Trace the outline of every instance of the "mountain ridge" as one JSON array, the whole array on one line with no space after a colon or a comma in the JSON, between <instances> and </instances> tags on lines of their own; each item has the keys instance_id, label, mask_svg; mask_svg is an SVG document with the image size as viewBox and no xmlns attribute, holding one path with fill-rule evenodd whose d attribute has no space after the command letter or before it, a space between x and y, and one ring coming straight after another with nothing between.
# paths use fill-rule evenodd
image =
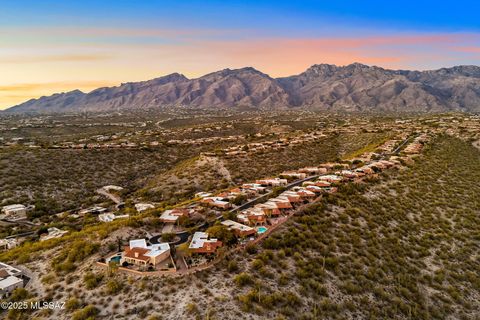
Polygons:
<instances>
[{"instance_id":1,"label":"mountain ridge","mask_svg":"<svg viewBox=\"0 0 480 320\"><path fill-rule=\"evenodd\" d=\"M252 67L219 70L197 78L190 79L179 73L175 73L145 81L123 83L118 86L99 88L87 93L77 90L40 97L9 108L3 111L7 113L44 113L117 110L136 108L160 108L169 106L210 107L232 108L245 106L263 109L273 109L311 107L323 110L342 111L401 111L440 112L449 111L480 112L480 66L466 65L427 71L393 70L356 63L344 66L338 66L330 64L315 64L300 74L286 77L274 78Z\"/></svg>"}]
</instances>

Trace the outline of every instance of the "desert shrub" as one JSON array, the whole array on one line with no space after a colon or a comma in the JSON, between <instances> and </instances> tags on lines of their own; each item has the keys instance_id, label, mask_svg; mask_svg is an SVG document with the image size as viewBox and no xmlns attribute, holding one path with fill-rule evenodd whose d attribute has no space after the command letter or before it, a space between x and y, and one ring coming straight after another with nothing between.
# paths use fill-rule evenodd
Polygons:
<instances>
[{"instance_id":1,"label":"desert shrub","mask_svg":"<svg viewBox=\"0 0 480 320\"><path fill-rule=\"evenodd\" d=\"M115 295L119 293L123 288L123 284L120 280L116 279L112 279L107 282L105 290L105 293L111 295Z\"/></svg>"},{"instance_id":2,"label":"desert shrub","mask_svg":"<svg viewBox=\"0 0 480 320\"><path fill-rule=\"evenodd\" d=\"M96 288L100 284L103 279L104 276L101 274L96 274L92 272L89 272L85 274L83 278L85 285L85 287L89 290Z\"/></svg>"},{"instance_id":3,"label":"desert shrub","mask_svg":"<svg viewBox=\"0 0 480 320\"><path fill-rule=\"evenodd\" d=\"M234 281L238 286L242 287L253 283L253 280L251 276L246 273L241 273L236 276L235 275Z\"/></svg>"},{"instance_id":4,"label":"desert shrub","mask_svg":"<svg viewBox=\"0 0 480 320\"><path fill-rule=\"evenodd\" d=\"M72 320L88 320L93 319L98 315L99 311L96 307L92 305L88 305L82 309L75 312L72 316Z\"/></svg>"}]
</instances>

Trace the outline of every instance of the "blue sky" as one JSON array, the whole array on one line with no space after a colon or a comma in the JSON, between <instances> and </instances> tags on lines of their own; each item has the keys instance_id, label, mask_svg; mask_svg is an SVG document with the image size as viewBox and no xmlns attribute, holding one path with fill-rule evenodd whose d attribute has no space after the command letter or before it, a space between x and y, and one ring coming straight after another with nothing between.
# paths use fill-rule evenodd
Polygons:
<instances>
[{"instance_id":1,"label":"blue sky","mask_svg":"<svg viewBox=\"0 0 480 320\"><path fill-rule=\"evenodd\" d=\"M403 29L419 31L480 31L480 21L478 15L480 4L476 1L457 1L448 3L444 1L283 1L138 1L112 0L96 1L87 0L81 1L4 1L0 12L1 26L54 25L72 24L81 26L93 23L97 25L113 24L135 26L166 26L177 22L188 27L237 28L261 28L283 30L292 29L299 32L310 32L320 22L336 22L353 26L357 25L374 27L378 26L390 29ZM296 25L283 25L288 22L296 22Z\"/></svg>"}]
</instances>

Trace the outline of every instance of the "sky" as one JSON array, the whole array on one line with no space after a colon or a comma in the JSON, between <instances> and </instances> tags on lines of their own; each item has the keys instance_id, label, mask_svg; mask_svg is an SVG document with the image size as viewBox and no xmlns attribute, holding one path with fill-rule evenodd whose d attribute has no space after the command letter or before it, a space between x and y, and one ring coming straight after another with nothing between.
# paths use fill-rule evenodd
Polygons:
<instances>
[{"instance_id":1,"label":"sky","mask_svg":"<svg viewBox=\"0 0 480 320\"><path fill-rule=\"evenodd\" d=\"M193 1L150 1L105 0L59 1L8 1L0 0L0 109L15 105L32 98L78 89L87 92L99 87L118 85L125 82L147 80L178 71L191 79L223 68L237 68L251 66L274 77L286 76L300 73L313 64L324 63L343 65L356 62L388 68L425 70L464 64L480 65L480 3L476 1L381 1L335 0L315 1L248 1Z\"/></svg>"}]
</instances>

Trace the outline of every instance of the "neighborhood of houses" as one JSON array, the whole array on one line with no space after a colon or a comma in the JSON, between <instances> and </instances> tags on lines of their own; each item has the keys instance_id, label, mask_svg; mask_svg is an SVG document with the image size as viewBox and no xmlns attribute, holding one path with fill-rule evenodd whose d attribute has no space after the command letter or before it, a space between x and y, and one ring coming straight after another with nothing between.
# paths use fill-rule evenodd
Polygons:
<instances>
[{"instance_id":1,"label":"neighborhood of houses","mask_svg":"<svg viewBox=\"0 0 480 320\"><path fill-rule=\"evenodd\" d=\"M163 223L163 232L177 231L177 235L182 235L168 242L162 242L162 237L148 237L129 240L129 245L122 250L101 259L98 264L106 267L113 263L118 265L121 270L138 274L162 274L183 273L212 265L221 252L233 248L244 247L250 243L255 243L261 240L283 223L303 206L316 201L324 194L337 192L339 185L346 182L358 182L375 175L383 170L402 165L402 161L408 161L412 154L420 152L424 143L429 139L427 133L413 137L406 137L407 146L410 155L398 156L392 153L398 146L400 141L386 142L381 149L387 151L383 156L376 155L378 160L362 161L373 156L370 154L363 154L359 157L344 163L326 163L316 166L301 168L297 170L283 172L277 176L261 179L212 194L203 192L197 193L194 200L186 205L165 210L159 214L158 220ZM195 217L207 215L215 219L197 226L190 235L182 226L182 220L187 221ZM210 231L215 226L230 233L235 239L234 245L226 243L226 241Z\"/></svg>"},{"instance_id":2,"label":"neighborhood of houses","mask_svg":"<svg viewBox=\"0 0 480 320\"><path fill-rule=\"evenodd\" d=\"M97 263L100 267L116 266L122 271L140 275L180 275L212 266L228 250L241 250L250 244L256 244L264 239L303 207L320 199L326 194L336 193L341 185L350 182L362 182L384 170L402 165L421 152L423 147L430 139L430 133L448 134L459 138L477 141L480 148L479 116L460 117L452 116L419 121L407 119L395 121L396 127L373 127L365 120L365 128L359 129L362 123L358 122L353 126L342 126L324 127L306 132L290 132L286 135L276 135L257 133L253 137L231 133L221 136L213 136L214 132L234 129L231 124L191 128L151 130L100 135L95 135L77 140L57 142L47 147L58 149L140 148L167 145L179 145L194 146L211 143L227 142L213 152L202 152L206 156L220 156L228 157L243 156L252 153L271 152L308 142L316 142L331 133L346 132L353 133L357 130L392 130L397 137L386 141L373 152L365 152L348 161L320 164L283 172L275 176L255 180L214 193L198 192L193 200L179 206L167 208L154 217L159 223L156 227L160 233L152 235L147 233L126 239L120 244L127 244L103 256ZM0 239L0 251L12 249L21 244L23 237L35 234L34 240L45 241L62 237L71 232L58 227L32 223L28 221L29 212L34 211L36 206L10 203L0 208L0 223L17 225L28 224L42 227L36 232L24 232ZM110 223L119 219L127 219L134 214L156 209L157 205L153 203L134 203L134 210L124 214L120 209L126 204L116 199L116 194L123 189L117 186L106 186L98 190L115 202L115 210L101 204L57 214L71 218L93 217L100 223ZM29 281L28 276L19 268L0 262L0 298L4 298L17 288L24 287ZM23 146L34 148L40 147L37 143L23 137L0 138L0 148ZM123 123L124 127L139 127L136 123ZM212 132L212 136L199 137L195 134ZM98 125L118 126L118 123L99 123ZM0 122L0 129L15 132L17 128L2 128ZM26 123L25 127L38 125ZM430 126L427 131L424 124ZM227 231L230 237L224 236Z\"/></svg>"},{"instance_id":3,"label":"neighborhood of houses","mask_svg":"<svg viewBox=\"0 0 480 320\"><path fill-rule=\"evenodd\" d=\"M277 176L260 179L215 193L198 192L194 199L186 205L167 209L160 213L156 219L163 224L161 235L155 236L147 235L143 238L128 240L128 245L121 250L98 261L100 266L118 265L122 270L139 274L160 274L183 273L210 265L221 252L233 247L244 247L248 244L260 241L282 224L302 206L317 201L324 194L337 192L339 185L348 181L358 182L367 177L375 176L380 171L400 165L412 155L420 152L423 145L428 139L427 133L413 137L402 136L400 140L389 140L377 148L384 154L366 153L342 163L328 163L282 172ZM117 214L104 207L97 205L70 213L70 217L96 216L100 222L108 223L118 219L127 219L129 214ZM3 206L1 218L6 221L21 221L26 219L28 211L34 209L20 204ZM109 197L116 203L116 207L120 208L124 204L115 193L123 189L117 186L105 186L97 191L102 194ZM50 227L40 234L39 240L44 241L61 237L70 231ZM211 226L217 226L232 235L235 240L232 245L209 231ZM14 237L0 239L0 250L8 250L18 245L18 239ZM137 213L156 208L153 203L135 203ZM403 139L408 142L403 150L404 156L398 156L393 153ZM5 283L13 287L19 284L11 279ZM171 239L163 239L162 234L173 235Z\"/></svg>"}]
</instances>

